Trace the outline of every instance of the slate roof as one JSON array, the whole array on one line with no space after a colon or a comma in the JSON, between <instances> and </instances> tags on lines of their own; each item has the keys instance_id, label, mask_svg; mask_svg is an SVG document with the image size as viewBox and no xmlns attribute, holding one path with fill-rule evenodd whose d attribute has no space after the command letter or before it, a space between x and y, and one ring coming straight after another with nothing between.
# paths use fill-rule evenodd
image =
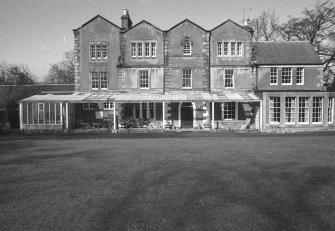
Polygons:
<instances>
[{"instance_id":1,"label":"slate roof","mask_svg":"<svg viewBox=\"0 0 335 231\"><path fill-rule=\"evenodd\" d=\"M256 60L259 65L319 65L323 65L319 57L316 53L313 46L307 41L277 41L273 42L268 41L266 42L253 42L254 50L254 60Z\"/></svg>"}]
</instances>

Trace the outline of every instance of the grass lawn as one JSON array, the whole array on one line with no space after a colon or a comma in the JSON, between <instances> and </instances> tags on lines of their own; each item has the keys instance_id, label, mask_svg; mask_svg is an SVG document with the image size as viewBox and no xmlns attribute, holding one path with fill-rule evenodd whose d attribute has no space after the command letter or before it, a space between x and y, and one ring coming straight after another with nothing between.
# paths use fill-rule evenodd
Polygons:
<instances>
[{"instance_id":1,"label":"grass lawn","mask_svg":"<svg viewBox=\"0 0 335 231\"><path fill-rule=\"evenodd\" d=\"M335 230L335 133L326 133L295 135L185 133L161 134L115 134L49 135L41 136L14 135L0 136L0 230L212 230Z\"/></svg>"}]
</instances>

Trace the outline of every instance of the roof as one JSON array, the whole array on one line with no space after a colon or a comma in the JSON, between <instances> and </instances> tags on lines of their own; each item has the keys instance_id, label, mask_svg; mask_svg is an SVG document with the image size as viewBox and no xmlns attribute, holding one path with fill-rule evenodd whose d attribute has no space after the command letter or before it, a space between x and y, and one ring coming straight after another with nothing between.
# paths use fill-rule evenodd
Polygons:
<instances>
[{"instance_id":1,"label":"roof","mask_svg":"<svg viewBox=\"0 0 335 231\"><path fill-rule=\"evenodd\" d=\"M188 19L186 19L184 20L172 27L168 30L167 31L173 30L173 29L186 22L188 22L194 25L202 30L206 32L207 30L195 23Z\"/></svg>"},{"instance_id":2,"label":"roof","mask_svg":"<svg viewBox=\"0 0 335 231\"><path fill-rule=\"evenodd\" d=\"M139 25L141 24L145 24L144 23L149 25L154 28L162 32L163 31L159 28L150 23L145 20L142 20L142 21L131 27L126 30L127 31L121 32L124 33L133 29Z\"/></svg>"},{"instance_id":3,"label":"roof","mask_svg":"<svg viewBox=\"0 0 335 231\"><path fill-rule=\"evenodd\" d=\"M250 29L248 29L245 27L235 22L230 19L229 19L225 21L212 29L211 31L213 31L225 24L229 22L237 26L238 27L239 27L244 30L250 33Z\"/></svg>"},{"instance_id":4,"label":"roof","mask_svg":"<svg viewBox=\"0 0 335 231\"><path fill-rule=\"evenodd\" d=\"M77 29L73 29L73 31L76 31L82 28L91 22L98 18L100 18L111 24L119 29L121 29L120 27L108 20L100 15L97 15L91 19L78 28Z\"/></svg>"},{"instance_id":5,"label":"roof","mask_svg":"<svg viewBox=\"0 0 335 231\"><path fill-rule=\"evenodd\" d=\"M260 65L323 65L319 57L316 53L313 46L307 41L268 41L264 42L253 42L254 50L254 60Z\"/></svg>"},{"instance_id":6,"label":"roof","mask_svg":"<svg viewBox=\"0 0 335 231\"><path fill-rule=\"evenodd\" d=\"M250 92L242 92L244 91L237 92L225 92L210 94L212 93L171 93L167 94L151 93L135 93L105 92L107 93L99 92L94 93L84 92L77 92L73 94L69 95L54 95L50 94L44 95L36 95L22 100L22 102L40 102L44 101L67 102L103 102L107 101L124 102L175 102L192 101L213 102L219 102L230 101L241 102L260 101L259 97L257 97L254 93Z\"/></svg>"}]
</instances>

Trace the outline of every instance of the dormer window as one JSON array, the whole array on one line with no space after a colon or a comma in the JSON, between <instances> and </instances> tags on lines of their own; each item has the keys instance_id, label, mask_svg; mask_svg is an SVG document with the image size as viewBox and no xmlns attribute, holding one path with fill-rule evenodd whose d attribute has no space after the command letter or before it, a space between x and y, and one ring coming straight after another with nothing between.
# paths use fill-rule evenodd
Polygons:
<instances>
[{"instance_id":1,"label":"dormer window","mask_svg":"<svg viewBox=\"0 0 335 231\"><path fill-rule=\"evenodd\" d=\"M182 42L183 55L191 55L192 45L190 40L186 37Z\"/></svg>"}]
</instances>

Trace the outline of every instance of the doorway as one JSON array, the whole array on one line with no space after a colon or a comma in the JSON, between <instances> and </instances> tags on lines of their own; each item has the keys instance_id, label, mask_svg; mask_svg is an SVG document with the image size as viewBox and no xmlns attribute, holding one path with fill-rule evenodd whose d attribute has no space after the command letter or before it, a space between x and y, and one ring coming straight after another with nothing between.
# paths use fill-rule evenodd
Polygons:
<instances>
[{"instance_id":1,"label":"doorway","mask_svg":"<svg viewBox=\"0 0 335 231\"><path fill-rule=\"evenodd\" d=\"M193 106L191 102L183 102L181 106L181 128L193 128Z\"/></svg>"}]
</instances>

